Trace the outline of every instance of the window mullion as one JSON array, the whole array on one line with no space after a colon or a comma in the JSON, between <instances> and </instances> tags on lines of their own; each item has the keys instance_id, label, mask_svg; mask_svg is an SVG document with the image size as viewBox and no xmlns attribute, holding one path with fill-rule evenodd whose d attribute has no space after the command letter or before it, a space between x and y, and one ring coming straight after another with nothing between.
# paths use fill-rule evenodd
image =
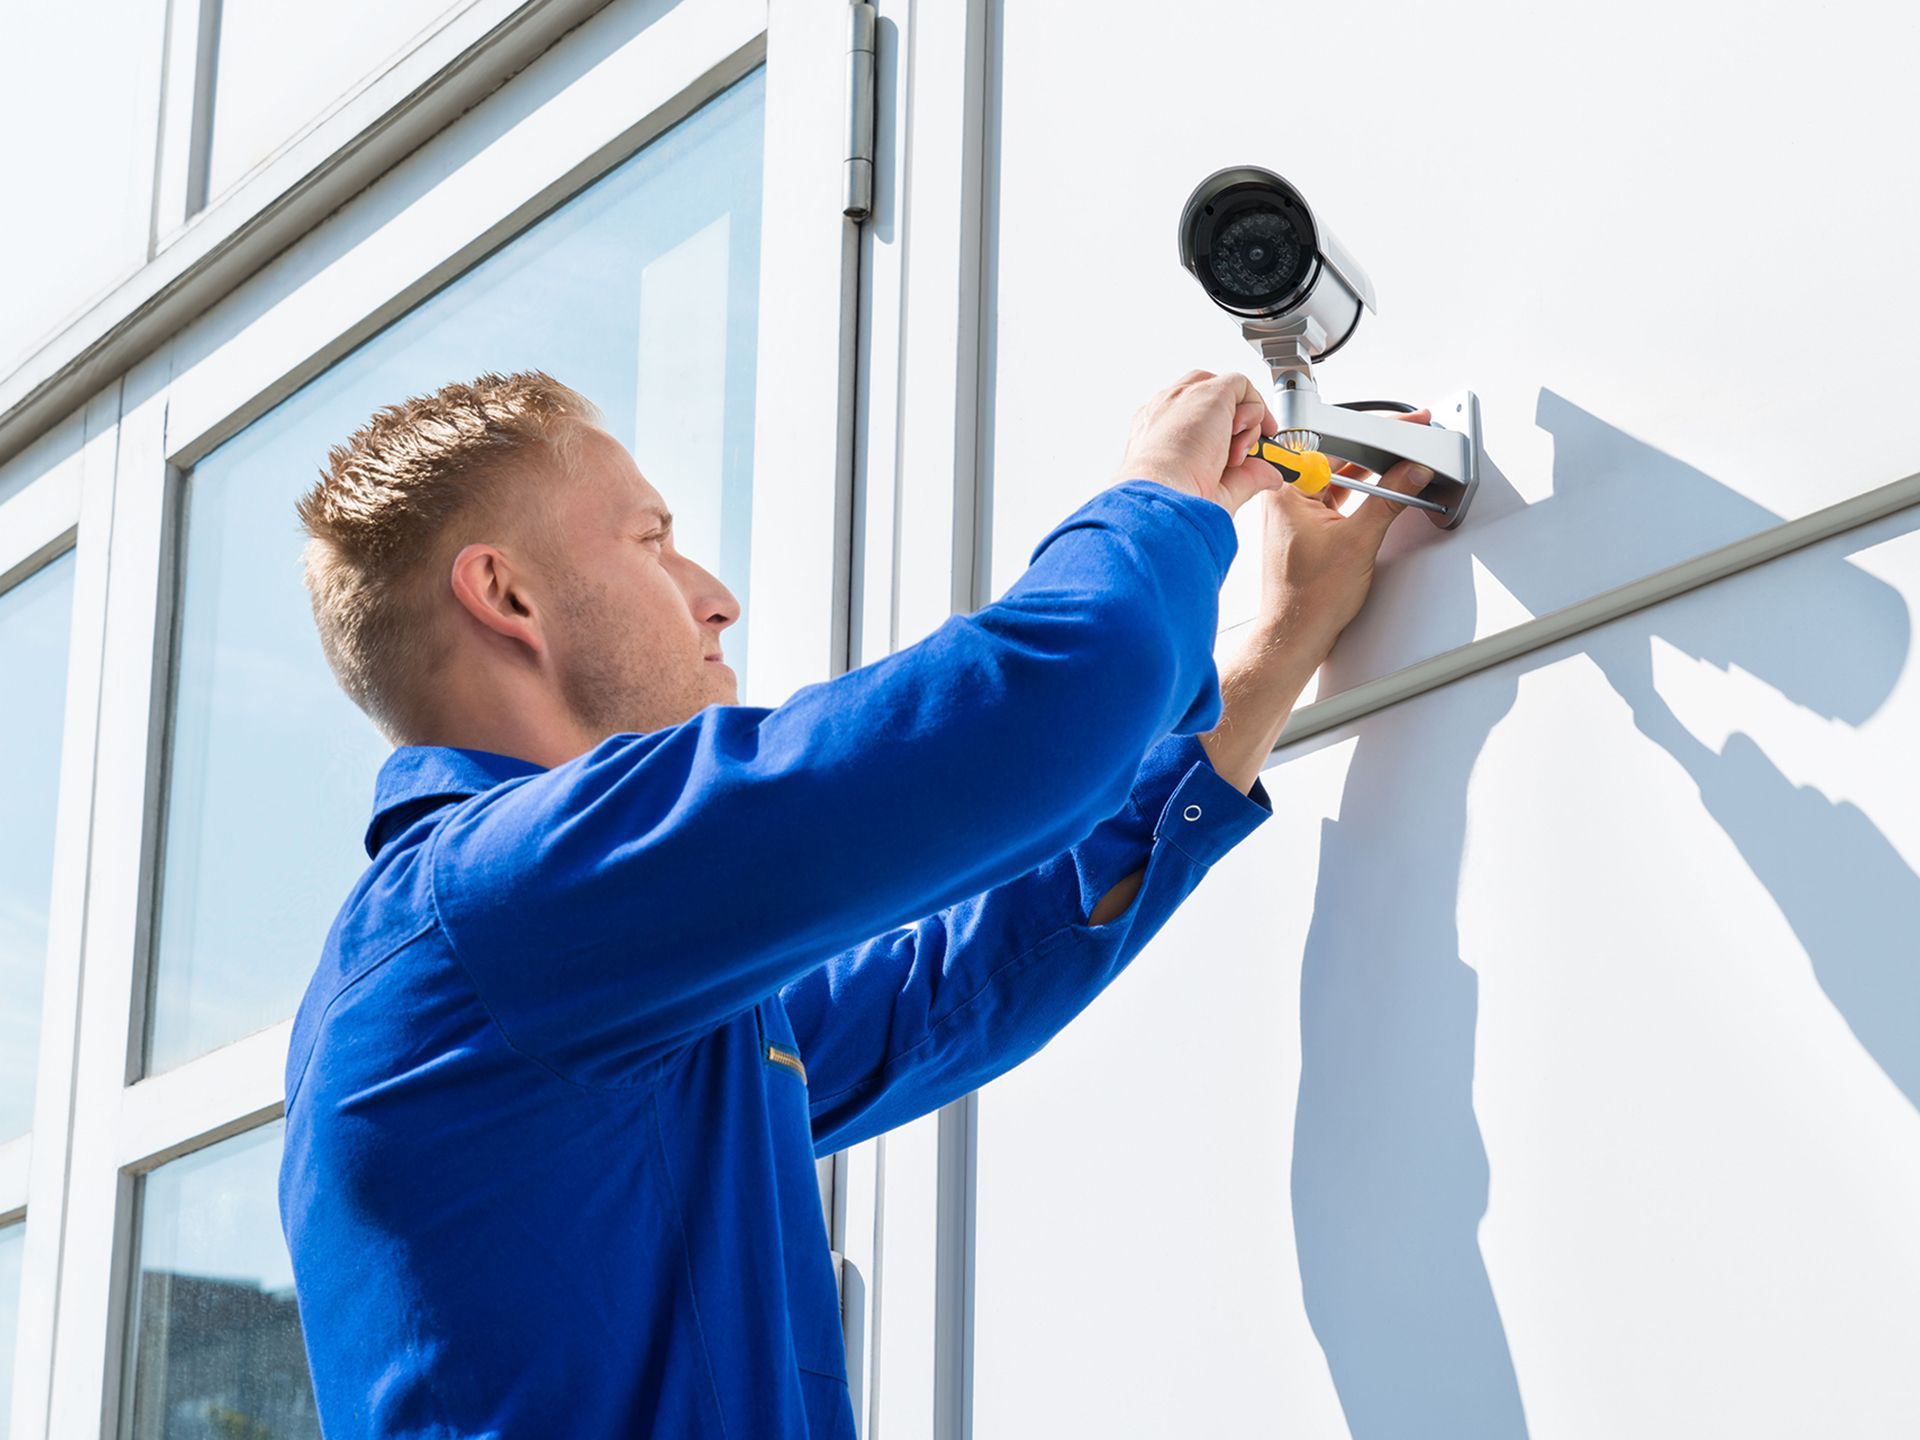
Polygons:
<instances>
[{"instance_id":1,"label":"window mullion","mask_svg":"<svg viewBox=\"0 0 1920 1440\"><path fill-rule=\"evenodd\" d=\"M154 728L161 718L155 700L156 661L164 637L163 578L166 569L167 473L164 459L168 356L164 350L135 369L125 381L111 501L111 524L104 566L92 815L81 942L66 1205L47 1434L96 1435L117 1404L124 1287L115 1282L123 1268L131 1182L120 1171L116 1136L127 1078L144 921Z\"/></svg>"},{"instance_id":2,"label":"window mullion","mask_svg":"<svg viewBox=\"0 0 1920 1440\"><path fill-rule=\"evenodd\" d=\"M104 544L110 517L113 451L119 387L117 383L92 399L82 416L80 448L35 486L72 510L43 515L43 522L65 534L78 531L59 762L60 778L53 838L53 870L39 1033L32 1131L2 1148L11 1162L0 1180L0 1213L26 1208L10 1434L37 1434L44 1425L65 1194L64 1139L69 1123L79 964L80 909L84 900L94 726L97 713L100 627L105 588Z\"/></svg>"},{"instance_id":3,"label":"window mullion","mask_svg":"<svg viewBox=\"0 0 1920 1440\"><path fill-rule=\"evenodd\" d=\"M168 7L152 226L149 238L149 258L204 205L214 81L214 60L221 6L220 0L170 0Z\"/></svg>"}]
</instances>

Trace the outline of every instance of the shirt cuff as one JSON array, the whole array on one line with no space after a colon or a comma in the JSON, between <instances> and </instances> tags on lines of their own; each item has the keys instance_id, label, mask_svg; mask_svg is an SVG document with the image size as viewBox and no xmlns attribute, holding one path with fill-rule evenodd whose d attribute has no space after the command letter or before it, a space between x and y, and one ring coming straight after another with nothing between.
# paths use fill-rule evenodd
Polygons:
<instances>
[{"instance_id":1,"label":"shirt cuff","mask_svg":"<svg viewBox=\"0 0 1920 1440\"><path fill-rule=\"evenodd\" d=\"M1183 748L1189 747L1194 758L1161 811L1154 832L1155 842L1165 841L1200 866L1210 866L1271 815L1271 800L1259 776L1249 791L1243 792L1216 771L1196 735L1179 737Z\"/></svg>"},{"instance_id":2,"label":"shirt cuff","mask_svg":"<svg viewBox=\"0 0 1920 1440\"><path fill-rule=\"evenodd\" d=\"M1212 842L1215 859L1270 813L1270 802L1264 789L1256 785L1257 800L1236 790L1214 772L1204 746L1195 734L1166 734L1142 758L1126 806L1102 822L1067 853L1070 868L1077 873L1078 917L1089 915L1114 883L1146 864L1174 792L1185 787L1188 795L1173 814L1180 817L1188 804L1199 804L1204 812L1198 821L1181 823L1180 829L1229 830ZM1207 790L1196 778L1196 765L1218 781L1218 790ZM1180 852L1188 857L1207 851L1196 834ZM1228 793L1216 802L1207 796L1217 796L1220 789Z\"/></svg>"}]
</instances>

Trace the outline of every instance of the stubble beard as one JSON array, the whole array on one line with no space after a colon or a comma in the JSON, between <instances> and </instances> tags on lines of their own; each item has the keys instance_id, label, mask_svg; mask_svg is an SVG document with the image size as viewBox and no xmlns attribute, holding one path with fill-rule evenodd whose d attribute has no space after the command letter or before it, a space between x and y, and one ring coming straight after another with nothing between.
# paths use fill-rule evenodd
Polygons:
<instances>
[{"instance_id":1,"label":"stubble beard","mask_svg":"<svg viewBox=\"0 0 1920 1440\"><path fill-rule=\"evenodd\" d=\"M580 726L597 742L613 734L642 733L679 722L693 713L661 692L662 666L634 652L632 631L620 623L604 586L581 581L567 588L561 604L562 617L572 637L572 662L561 676L562 698Z\"/></svg>"}]
</instances>

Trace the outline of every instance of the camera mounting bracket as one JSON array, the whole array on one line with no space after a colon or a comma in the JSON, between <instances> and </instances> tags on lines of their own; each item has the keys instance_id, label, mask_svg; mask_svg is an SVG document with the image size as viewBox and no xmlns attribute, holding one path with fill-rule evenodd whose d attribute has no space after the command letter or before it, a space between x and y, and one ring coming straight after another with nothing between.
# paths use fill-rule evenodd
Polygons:
<instances>
[{"instance_id":1,"label":"camera mounting bracket","mask_svg":"<svg viewBox=\"0 0 1920 1440\"><path fill-rule=\"evenodd\" d=\"M1443 512L1424 511L1440 529L1455 529L1463 520L1478 487L1482 441L1479 404L1474 391L1462 391L1431 407L1432 421L1423 427L1369 411L1347 408L1321 400L1311 365L1318 326L1311 320L1291 319L1280 325L1254 320L1243 322L1243 333L1269 364L1275 388L1273 409L1282 444L1297 450L1315 449L1382 474L1394 464L1407 459L1432 470L1434 478L1420 495L1445 507Z\"/></svg>"},{"instance_id":2,"label":"camera mounting bracket","mask_svg":"<svg viewBox=\"0 0 1920 1440\"><path fill-rule=\"evenodd\" d=\"M1311 358L1325 351L1328 338L1324 329L1316 319L1296 316L1280 321L1265 319L1246 319L1242 321L1243 336L1262 354L1278 386L1283 374L1296 371L1307 375L1311 384Z\"/></svg>"}]
</instances>

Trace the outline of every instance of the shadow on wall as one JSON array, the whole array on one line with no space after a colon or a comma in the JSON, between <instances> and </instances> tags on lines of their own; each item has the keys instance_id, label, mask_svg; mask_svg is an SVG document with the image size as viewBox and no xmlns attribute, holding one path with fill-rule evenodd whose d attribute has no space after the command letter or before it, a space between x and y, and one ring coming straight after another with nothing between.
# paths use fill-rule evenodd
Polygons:
<instances>
[{"instance_id":1,"label":"shadow on wall","mask_svg":"<svg viewBox=\"0 0 1920 1440\"><path fill-rule=\"evenodd\" d=\"M1294 1222L1304 1299L1355 1440L1426 1435L1502 1440L1528 1435L1518 1381L1476 1233L1487 1204L1489 1166L1471 1101L1478 981L1460 954L1455 920L1470 775L1488 735L1515 701L1519 670L1495 670L1451 691L1441 729L1431 711L1400 705L1371 717L1357 740L1337 820L1324 825L1316 902L1302 967L1302 1060L1292 1172ZM1810 582L1821 604L1808 607L1803 586L1742 585L1740 607L1677 604L1593 631L1583 649L1630 708L1637 728L1679 763L1807 950L1819 983L1884 1073L1920 1108L1920 969L1911 938L1920 927L1920 880L1862 811L1787 780L1749 736L1735 733L1718 753L1689 733L1654 689L1650 635L1721 667L1736 663L1817 714L1858 726L1886 701L1910 648L1908 609L1899 593L1851 563L1833 560ZM1659 523L1683 543L1666 564L1780 523L1781 517L1543 389L1536 419L1554 438L1554 494L1471 554L1464 546L1427 604L1459 622L1449 644L1466 644L1474 633L1473 553L1536 616L1578 599L1578 556ZM1518 496L1495 470L1482 482L1495 514L1521 508ZM1377 876L1395 876L1390 900Z\"/></svg>"}]
</instances>

